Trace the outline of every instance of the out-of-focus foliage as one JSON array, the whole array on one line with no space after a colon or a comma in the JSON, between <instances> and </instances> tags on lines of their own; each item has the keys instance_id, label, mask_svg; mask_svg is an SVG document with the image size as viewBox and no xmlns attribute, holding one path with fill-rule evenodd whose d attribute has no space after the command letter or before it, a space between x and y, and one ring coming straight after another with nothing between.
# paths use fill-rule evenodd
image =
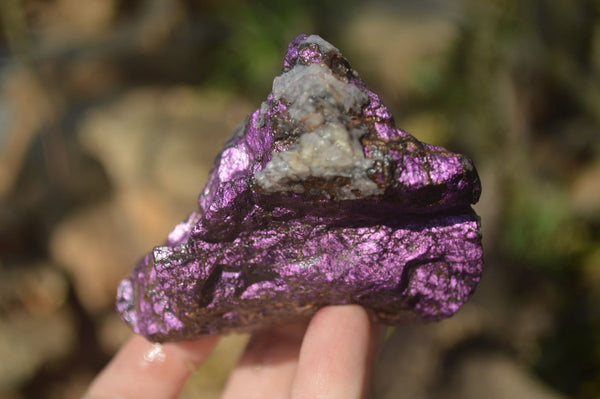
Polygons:
<instances>
[{"instance_id":1,"label":"out-of-focus foliage","mask_svg":"<svg viewBox=\"0 0 600 399\"><path fill-rule=\"evenodd\" d=\"M221 37L214 43L213 52L207 62L211 66L210 79L215 79L216 83L238 91L247 89L254 94L259 94L264 97L269 93L274 71L281 69L281 53L291 38L304 31L319 31L325 36L336 38L344 19L357 1L344 2L340 1L325 2L296 0L284 2L270 0L261 2L228 1L222 2L199 2L195 5L199 16L209 15Z\"/></svg>"},{"instance_id":2,"label":"out-of-focus foliage","mask_svg":"<svg viewBox=\"0 0 600 399\"><path fill-rule=\"evenodd\" d=\"M469 2L470 11L448 80L448 88L442 87L445 104L457 118L455 140L484 161L494 158L496 171L504 183L502 219L499 228L499 244L495 249L510 263L515 278L520 278L520 268L552 280L558 295L557 327L544 341L536 368L554 386L576 397L595 397L600 391L600 319L590 289L585 282L589 277L582 261L600 247L600 205L591 203L600 200L599 185L588 193L595 198L589 204L592 209L580 209L574 199L575 181L590 168L596 168L600 158L600 71L598 67L600 11L598 2L527 1Z\"/></svg>"},{"instance_id":3,"label":"out-of-focus foliage","mask_svg":"<svg viewBox=\"0 0 600 399\"><path fill-rule=\"evenodd\" d=\"M599 287L591 288L586 282L592 273L597 275L600 264L586 266L585 262L600 246L600 184L586 191L593 199L576 202L579 190L584 190L577 181L591 170L597 170L600 159L600 3L592 2L535 1L519 1L467 2L467 14L443 84L431 99L433 107L442 106L450 113L455 129L453 136L457 145L476 156L484 166L492 167L502 183L501 216L498 227L498 243L493 243L490 256L500 256L516 279L521 278L523 270L551 281L558 297L556 329L545 338L536 368L553 386L575 397L597 397L600 393L600 320L596 293Z\"/></svg>"},{"instance_id":4,"label":"out-of-focus foliage","mask_svg":"<svg viewBox=\"0 0 600 399\"><path fill-rule=\"evenodd\" d=\"M376 398L507 398L508 392L520 392L520 397L596 399L600 397L600 24L600 2L591 0L393 1L337 1L61 0L2 0L0 48L0 353L7 371L0 364L0 396L12 398L76 398L129 333L116 317L111 305L118 280L128 272L138 256L164 238L170 228L191 210L215 155L236 124L268 94L272 78L279 72L286 44L299 33L318 33L338 47L394 112L399 125L422 139L473 157L483 180L483 198L476 208L482 217L487 271L475 297L457 316L440 324L397 329L382 356L374 388ZM215 397L243 344L243 338L225 342L209 365L191 382L183 397Z\"/></svg>"}]
</instances>

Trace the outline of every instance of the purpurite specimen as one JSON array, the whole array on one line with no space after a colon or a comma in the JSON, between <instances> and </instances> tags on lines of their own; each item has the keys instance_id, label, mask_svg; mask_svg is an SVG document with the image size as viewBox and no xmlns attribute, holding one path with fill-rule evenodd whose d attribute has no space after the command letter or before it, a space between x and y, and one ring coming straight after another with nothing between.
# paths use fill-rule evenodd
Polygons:
<instances>
[{"instance_id":1,"label":"purpurite specimen","mask_svg":"<svg viewBox=\"0 0 600 399\"><path fill-rule=\"evenodd\" d=\"M118 289L117 309L135 331L155 341L184 340L204 334L249 331L309 316L325 305L356 303L368 309L374 319L391 325L413 320L436 320L453 315L473 292L482 272L482 252L479 219L469 205L477 202L482 188L471 159L419 141L395 126L391 115L375 93L369 90L337 48L317 36L300 35L290 43L281 75L275 78L269 98L241 124L217 158L207 184L199 198L199 209L170 233L166 242L144 257Z\"/></svg>"}]
</instances>

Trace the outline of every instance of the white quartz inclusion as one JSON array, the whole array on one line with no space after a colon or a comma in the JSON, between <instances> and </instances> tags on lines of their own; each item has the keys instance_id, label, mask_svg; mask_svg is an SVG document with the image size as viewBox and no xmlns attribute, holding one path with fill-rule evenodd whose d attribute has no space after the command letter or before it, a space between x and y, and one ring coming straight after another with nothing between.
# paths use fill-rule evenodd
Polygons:
<instances>
[{"instance_id":1,"label":"white quartz inclusion","mask_svg":"<svg viewBox=\"0 0 600 399\"><path fill-rule=\"evenodd\" d=\"M366 171L372 164L372 160L365 158L359 137L366 132L365 127L347 129L347 123L351 112L358 114L363 106L368 100L368 95L355 86L339 79L325 66L318 64L308 66L298 65L275 79L273 85L273 96L275 100L281 100L288 105L288 112L295 125L300 127L302 132L286 151L275 153L262 171L255 173L255 182L267 193L292 191L298 193L304 193L302 182L311 177L330 179L337 177L349 178L350 184L336 188L336 196L340 199L353 199L357 197L355 193L359 189L361 197L382 194L382 189L366 175ZM328 51L324 44L318 43L322 50Z\"/></svg>"},{"instance_id":2,"label":"white quartz inclusion","mask_svg":"<svg viewBox=\"0 0 600 399\"><path fill-rule=\"evenodd\" d=\"M273 84L273 96L275 100L282 100L289 105L288 111L293 120L300 121L316 113L321 113L326 119L334 119L342 113L346 113L350 111L358 112L364 103L368 102L368 95L355 86L342 81L335 77L328 68L320 64L313 64L309 66L297 65L289 71L275 78Z\"/></svg>"}]
</instances>

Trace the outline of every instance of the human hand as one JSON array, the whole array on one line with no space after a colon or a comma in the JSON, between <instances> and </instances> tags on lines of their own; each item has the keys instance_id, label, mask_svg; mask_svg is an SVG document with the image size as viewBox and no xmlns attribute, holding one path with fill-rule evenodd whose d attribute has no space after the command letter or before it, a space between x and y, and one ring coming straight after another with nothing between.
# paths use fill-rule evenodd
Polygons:
<instances>
[{"instance_id":1,"label":"human hand","mask_svg":"<svg viewBox=\"0 0 600 399\"><path fill-rule=\"evenodd\" d=\"M359 399L363 397L368 386L376 350L381 340L383 328L370 322L366 311L355 304L322 308L310 321L273 329L259 332L253 335L237 366L233 371L222 395L222 399L321 398ZM95 379L84 399L164 399L177 398L188 377L207 357L218 341L217 336L207 336L194 341L171 343L158 346L149 342L141 336L133 336L121 349L115 357Z\"/></svg>"}]
</instances>

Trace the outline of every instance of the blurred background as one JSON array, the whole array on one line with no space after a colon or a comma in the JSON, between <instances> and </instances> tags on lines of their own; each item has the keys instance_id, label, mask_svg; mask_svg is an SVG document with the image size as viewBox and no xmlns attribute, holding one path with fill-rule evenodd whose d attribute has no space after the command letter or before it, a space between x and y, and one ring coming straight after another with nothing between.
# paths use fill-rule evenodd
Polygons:
<instances>
[{"instance_id":1,"label":"blurred background","mask_svg":"<svg viewBox=\"0 0 600 399\"><path fill-rule=\"evenodd\" d=\"M600 1L594 0L331 1L153 0L1 0L0 9L0 399L77 398L130 333L112 309L116 287L141 255L163 240L172 227L193 210L215 156L236 125L265 99L280 68L287 43L299 33L317 33L337 46L394 113L397 124L420 139L473 157L483 182L483 196L476 209L482 218L487 271L474 297L455 317L436 324L398 328L391 332L379 359L372 398L446 399L451 398L600 398ZM206 365L194 373L181 398L217 398L229 370L234 364L248 337L231 336L224 339Z\"/></svg>"}]
</instances>

